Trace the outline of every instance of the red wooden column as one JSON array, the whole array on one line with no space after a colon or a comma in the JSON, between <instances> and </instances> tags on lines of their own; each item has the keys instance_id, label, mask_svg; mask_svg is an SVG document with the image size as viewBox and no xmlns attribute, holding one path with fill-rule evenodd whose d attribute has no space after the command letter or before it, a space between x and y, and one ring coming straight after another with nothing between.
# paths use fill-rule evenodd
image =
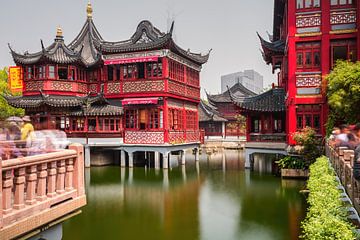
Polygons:
<instances>
[{"instance_id":1,"label":"red wooden column","mask_svg":"<svg viewBox=\"0 0 360 240\"><path fill-rule=\"evenodd\" d=\"M330 0L321 0L322 16L322 21L321 30L322 34L321 41L321 61L322 83L322 88L321 90L323 97L321 109L321 114L320 123L321 127L320 132L324 137L325 134L325 125L327 120L328 112L328 107L327 103L326 94L327 82L325 78L328 73L329 73L330 69L331 56L330 55L330 33L331 29L330 18Z\"/></svg>"},{"instance_id":2,"label":"red wooden column","mask_svg":"<svg viewBox=\"0 0 360 240\"><path fill-rule=\"evenodd\" d=\"M186 138L187 124L187 120L186 122L187 118L187 113L185 107L185 103L183 103L183 109L182 107L183 117L183 137L186 143Z\"/></svg>"},{"instance_id":3,"label":"red wooden column","mask_svg":"<svg viewBox=\"0 0 360 240\"><path fill-rule=\"evenodd\" d=\"M296 42L295 38L296 30L296 1L290 0L287 3L287 12L288 20L287 18L288 26L288 77L287 86L288 91L287 108L287 112L286 119L288 123L287 131L287 140L289 144L293 145L295 142L292 137L292 133L296 132L296 107L295 103L296 93L296 74L295 76L296 68Z\"/></svg>"},{"instance_id":4,"label":"red wooden column","mask_svg":"<svg viewBox=\"0 0 360 240\"><path fill-rule=\"evenodd\" d=\"M164 141L165 143L169 142L168 129L169 131L168 115L169 114L167 100L168 102L168 98L164 98L164 107L163 118L164 124L163 122L164 132Z\"/></svg>"}]
</instances>

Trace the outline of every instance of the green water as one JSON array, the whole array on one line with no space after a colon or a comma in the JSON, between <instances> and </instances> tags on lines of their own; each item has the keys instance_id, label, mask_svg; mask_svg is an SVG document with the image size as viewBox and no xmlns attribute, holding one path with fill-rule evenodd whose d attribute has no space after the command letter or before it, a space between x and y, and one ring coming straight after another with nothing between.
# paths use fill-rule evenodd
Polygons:
<instances>
[{"instance_id":1,"label":"green water","mask_svg":"<svg viewBox=\"0 0 360 240\"><path fill-rule=\"evenodd\" d=\"M235 151L228 151L224 153L213 154L209 157L203 154L199 162L195 163L192 156L188 156L186 167L177 166L176 162L172 162L173 167L167 171L141 168L127 169L121 169L115 166L92 168L86 172L87 206L83 208L81 214L63 223L63 239L74 239L78 240L87 239L152 239L157 240L168 239L175 240L200 239L204 240L263 239L297 239L299 232L299 225L304 216L306 206L304 197L298 191L304 187L304 181L283 180L266 173L255 173L244 169L243 155Z\"/></svg>"}]
</instances>

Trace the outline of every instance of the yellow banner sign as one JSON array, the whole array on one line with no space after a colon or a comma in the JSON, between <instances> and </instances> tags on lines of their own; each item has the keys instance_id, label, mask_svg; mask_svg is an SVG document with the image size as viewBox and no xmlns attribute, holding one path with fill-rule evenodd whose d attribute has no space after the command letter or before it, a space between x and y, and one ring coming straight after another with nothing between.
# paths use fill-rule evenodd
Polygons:
<instances>
[{"instance_id":1,"label":"yellow banner sign","mask_svg":"<svg viewBox=\"0 0 360 240\"><path fill-rule=\"evenodd\" d=\"M23 83L21 67L15 66L11 66L13 67L9 67L9 87L12 93L13 92L21 92L23 88Z\"/></svg>"}]
</instances>

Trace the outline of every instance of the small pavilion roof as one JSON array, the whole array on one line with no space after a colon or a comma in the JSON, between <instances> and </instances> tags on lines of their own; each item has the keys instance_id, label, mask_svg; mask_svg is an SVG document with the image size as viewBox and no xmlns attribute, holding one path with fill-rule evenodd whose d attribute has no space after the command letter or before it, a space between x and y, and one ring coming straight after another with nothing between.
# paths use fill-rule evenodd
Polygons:
<instances>
[{"instance_id":1,"label":"small pavilion roof","mask_svg":"<svg viewBox=\"0 0 360 240\"><path fill-rule=\"evenodd\" d=\"M77 110L73 110L66 114L77 116L97 116L95 115L103 116L112 115L110 116L123 115L123 109L122 107L110 105L108 101L104 98L103 94L99 94L95 96L70 96L48 95L41 93L39 95L23 96L4 96L7 101L11 106L19 108L28 108L26 109L36 108L45 105L52 107L58 107L77 108Z\"/></svg>"},{"instance_id":2,"label":"small pavilion roof","mask_svg":"<svg viewBox=\"0 0 360 240\"><path fill-rule=\"evenodd\" d=\"M243 110L247 111L268 112L281 112L285 111L285 90L282 88L273 88L273 89L255 96L247 97L239 97L235 96L230 92L231 97L233 102L239 107Z\"/></svg>"},{"instance_id":3,"label":"small pavilion roof","mask_svg":"<svg viewBox=\"0 0 360 240\"><path fill-rule=\"evenodd\" d=\"M70 112L69 115L74 116L115 116L122 115L123 113L123 108L121 107L110 105L108 104L104 105L99 105L95 104L87 107L82 108L81 110L75 111Z\"/></svg>"},{"instance_id":4,"label":"small pavilion roof","mask_svg":"<svg viewBox=\"0 0 360 240\"><path fill-rule=\"evenodd\" d=\"M26 52L22 54L16 52L9 46L11 53L15 63L20 64L34 64L43 61L48 61L56 63L63 64L82 63L81 54L83 47L75 51L69 48L65 45L64 40L62 34L62 29L58 28L56 37L51 45L45 48L41 40L41 44L42 50L38 52L34 53L30 53Z\"/></svg>"},{"instance_id":5,"label":"small pavilion roof","mask_svg":"<svg viewBox=\"0 0 360 240\"><path fill-rule=\"evenodd\" d=\"M214 105L214 104L219 103L231 103L232 101L230 95L230 90L234 96L242 97L251 96L255 96L256 94L244 86L240 83L237 83L229 89L223 93L214 95L209 95L211 94L206 93L207 95L208 101Z\"/></svg>"},{"instance_id":6,"label":"small pavilion roof","mask_svg":"<svg viewBox=\"0 0 360 240\"><path fill-rule=\"evenodd\" d=\"M264 61L268 64L272 63L272 57L275 56L283 55L285 50L285 43L283 40L279 40L273 41L274 42L264 40L261 36L257 33L261 43L262 49L262 54Z\"/></svg>"},{"instance_id":7,"label":"small pavilion roof","mask_svg":"<svg viewBox=\"0 0 360 240\"><path fill-rule=\"evenodd\" d=\"M199 121L202 122L212 121L215 122L224 122L228 121L228 120L220 116L219 112L217 111L215 107L208 104L203 101L205 100L201 100L199 106Z\"/></svg>"}]
</instances>

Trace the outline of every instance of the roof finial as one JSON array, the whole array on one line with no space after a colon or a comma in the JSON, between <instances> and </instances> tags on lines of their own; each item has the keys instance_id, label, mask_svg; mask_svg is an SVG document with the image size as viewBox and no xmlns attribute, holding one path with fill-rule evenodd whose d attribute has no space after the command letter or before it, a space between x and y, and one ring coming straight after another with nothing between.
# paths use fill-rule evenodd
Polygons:
<instances>
[{"instance_id":1,"label":"roof finial","mask_svg":"<svg viewBox=\"0 0 360 240\"><path fill-rule=\"evenodd\" d=\"M87 11L86 9L87 12L87 16L89 20L90 18L91 20L92 16L93 11L92 6L90 2L90 0L87 5Z\"/></svg>"},{"instance_id":2,"label":"roof finial","mask_svg":"<svg viewBox=\"0 0 360 240\"><path fill-rule=\"evenodd\" d=\"M58 37L62 38L63 36L62 28L59 26L58 25L56 35L57 39Z\"/></svg>"}]
</instances>

